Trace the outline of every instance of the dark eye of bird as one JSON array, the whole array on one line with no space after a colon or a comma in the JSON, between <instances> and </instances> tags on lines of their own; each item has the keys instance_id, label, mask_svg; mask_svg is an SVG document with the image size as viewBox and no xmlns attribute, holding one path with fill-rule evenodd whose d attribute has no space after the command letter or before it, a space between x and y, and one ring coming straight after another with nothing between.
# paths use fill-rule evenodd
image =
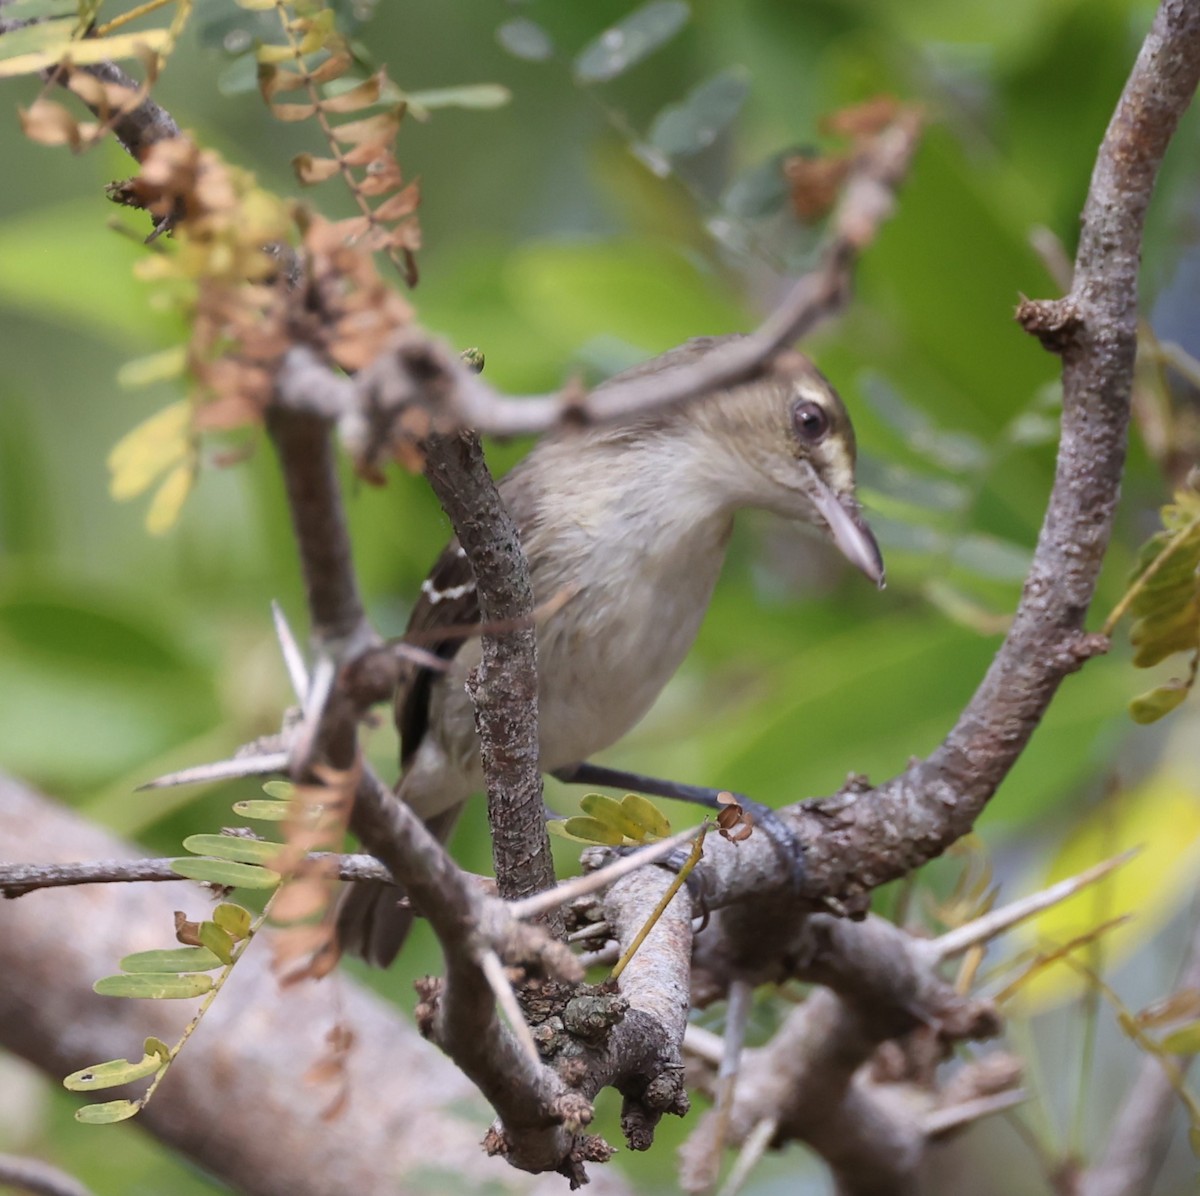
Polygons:
<instances>
[{"instance_id":1,"label":"dark eye of bird","mask_svg":"<svg viewBox=\"0 0 1200 1196\"><path fill-rule=\"evenodd\" d=\"M822 440L829 431L830 423L828 415L824 408L817 403L810 400L798 402L793 410L793 425L800 438L810 443L815 444Z\"/></svg>"}]
</instances>

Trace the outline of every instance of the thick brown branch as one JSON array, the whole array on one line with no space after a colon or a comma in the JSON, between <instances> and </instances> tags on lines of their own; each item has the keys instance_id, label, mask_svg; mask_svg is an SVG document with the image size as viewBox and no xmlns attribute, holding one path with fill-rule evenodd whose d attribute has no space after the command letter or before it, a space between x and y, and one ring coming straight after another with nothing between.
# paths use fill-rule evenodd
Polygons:
<instances>
[{"instance_id":1,"label":"thick brown branch","mask_svg":"<svg viewBox=\"0 0 1200 1196\"><path fill-rule=\"evenodd\" d=\"M535 606L527 563L513 522L488 471L478 439L470 433L446 437L432 436L425 446L425 473L450 519L474 572L483 625L516 628L499 635L483 634L483 662L471 684L486 784L495 871L501 897L518 898L553 887L555 876L545 823L538 737L536 633L530 621ZM562 930L556 909L549 914L552 924Z\"/></svg>"},{"instance_id":2,"label":"thick brown branch","mask_svg":"<svg viewBox=\"0 0 1200 1196\"><path fill-rule=\"evenodd\" d=\"M327 1196L332 1192L368 1193L416 1190L450 1166L456 1183L524 1192L562 1193L561 1176L522 1176L477 1149L483 1104L455 1066L424 1044L394 1008L346 978L281 989L270 969L270 945L255 942L138 1123L152 1134L247 1196ZM173 1041L194 1011L190 1003L124 1000L95 995L90 985L128 953L169 944L181 890L108 884L87 893L43 892L0 907L0 1043L55 1078L111 1057L140 1054L147 1034ZM0 776L0 854L21 858L85 857L134 860L134 850L66 809ZM354 1039L339 1077L323 1081L305 1079L312 1065L331 1059L326 1035L337 1026ZM185 897L193 917L211 906L210 894L192 887ZM597 1176L601 1192L625 1192L618 1175ZM476 1101L480 1117L463 1116L463 1104Z\"/></svg>"},{"instance_id":3,"label":"thick brown branch","mask_svg":"<svg viewBox=\"0 0 1200 1196\"><path fill-rule=\"evenodd\" d=\"M1164 0L1136 63L1101 146L1085 210L1072 292L1060 304L1071 316L1072 331L1064 337L1063 421L1056 476L1035 555L1011 629L980 686L942 745L897 777L876 787L854 780L835 798L788 809L798 836L807 846L804 900L854 904L871 888L916 869L968 831L1022 752L1064 678L1108 645L1105 637L1085 633L1084 623L1111 531L1123 468L1136 333L1137 273L1145 211L1165 148L1200 79L1200 5L1182 0ZM772 923L761 902L764 895L778 901L775 921L792 916L797 904L787 889L787 870L766 836L757 835L736 849L716 843L710 890L713 906L744 902L746 922L728 922L743 943L754 945L744 926Z\"/></svg>"},{"instance_id":4,"label":"thick brown branch","mask_svg":"<svg viewBox=\"0 0 1200 1196\"><path fill-rule=\"evenodd\" d=\"M989 1003L962 997L939 977L919 942L881 918L858 923L820 914L789 927L786 950L793 975L822 985L789 1017L767 1047L746 1053L729 1122L732 1143L744 1143L762 1121L773 1121L777 1142L796 1137L808 1143L833 1168L839 1191L850 1196L913 1192L927 1137L926 1114L937 1098L925 1083L882 1082L863 1071L881 1044L918 1030L926 1039L918 1053L927 1074L911 1078L930 1081L929 1066L941 1057L943 1043L990 1037L999 1031L999 1021ZM695 1131L685 1159L685 1172L704 1168L708 1118ZM714 966L700 953L699 967Z\"/></svg>"}]
</instances>

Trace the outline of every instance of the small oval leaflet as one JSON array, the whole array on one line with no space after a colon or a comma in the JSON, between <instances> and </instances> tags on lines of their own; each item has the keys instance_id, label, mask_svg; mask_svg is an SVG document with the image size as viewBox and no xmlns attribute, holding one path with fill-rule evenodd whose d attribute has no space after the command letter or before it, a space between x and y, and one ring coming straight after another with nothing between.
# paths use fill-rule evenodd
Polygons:
<instances>
[{"instance_id":1,"label":"small oval leaflet","mask_svg":"<svg viewBox=\"0 0 1200 1196\"><path fill-rule=\"evenodd\" d=\"M739 113L749 92L747 80L741 71L726 71L702 83L690 91L682 102L667 106L655 117L649 136L651 143L664 153L673 156L688 156L696 154L711 146Z\"/></svg>"},{"instance_id":2,"label":"small oval leaflet","mask_svg":"<svg viewBox=\"0 0 1200 1196\"><path fill-rule=\"evenodd\" d=\"M652 0L600 34L579 53L574 64L575 78L582 83L598 83L612 80L668 42L685 26L690 17L690 6L682 0Z\"/></svg>"},{"instance_id":3,"label":"small oval leaflet","mask_svg":"<svg viewBox=\"0 0 1200 1196\"><path fill-rule=\"evenodd\" d=\"M553 42L548 33L537 23L527 18L518 18L501 24L496 31L496 37L500 46L512 56L525 61L544 61L550 58L554 52Z\"/></svg>"},{"instance_id":4,"label":"small oval leaflet","mask_svg":"<svg viewBox=\"0 0 1200 1196\"><path fill-rule=\"evenodd\" d=\"M200 856L207 856L253 864L265 864L279 855L282 845L276 842L218 834L195 834L183 839L183 848Z\"/></svg>"},{"instance_id":5,"label":"small oval leaflet","mask_svg":"<svg viewBox=\"0 0 1200 1196\"><path fill-rule=\"evenodd\" d=\"M281 878L279 873L254 865L235 861L214 859L202 857L188 857L171 860L172 871L187 878L214 884L224 887L270 890L279 886Z\"/></svg>"},{"instance_id":6,"label":"small oval leaflet","mask_svg":"<svg viewBox=\"0 0 1200 1196\"><path fill-rule=\"evenodd\" d=\"M93 989L97 994L119 997L154 999L189 999L203 995L213 988L213 977L203 973L136 973L104 977L94 983Z\"/></svg>"},{"instance_id":7,"label":"small oval leaflet","mask_svg":"<svg viewBox=\"0 0 1200 1196\"><path fill-rule=\"evenodd\" d=\"M75 1120L85 1124L111 1124L129 1119L138 1113L141 1107L141 1102L126 1100L85 1105L75 1111Z\"/></svg>"},{"instance_id":8,"label":"small oval leaflet","mask_svg":"<svg viewBox=\"0 0 1200 1196\"><path fill-rule=\"evenodd\" d=\"M1194 1021L1179 1028L1164 1036L1160 1044L1166 1052L1174 1054L1185 1054L1190 1055L1200 1053L1200 1021Z\"/></svg>"},{"instance_id":9,"label":"small oval leaflet","mask_svg":"<svg viewBox=\"0 0 1200 1196\"><path fill-rule=\"evenodd\" d=\"M114 1060L92 1066L73 1073L64 1078L63 1083L68 1090L79 1092L95 1091L120 1086L155 1074L164 1064L163 1058L156 1054L148 1054L137 1063L127 1060Z\"/></svg>"},{"instance_id":10,"label":"small oval leaflet","mask_svg":"<svg viewBox=\"0 0 1200 1196\"><path fill-rule=\"evenodd\" d=\"M621 832L593 817L577 816L562 820L551 821L547 823L547 831L557 837L593 845L620 846L625 840Z\"/></svg>"},{"instance_id":11,"label":"small oval leaflet","mask_svg":"<svg viewBox=\"0 0 1200 1196\"><path fill-rule=\"evenodd\" d=\"M235 903L221 903L214 909L212 921L224 930L235 940L240 940L248 937L251 929L251 916L249 911Z\"/></svg>"},{"instance_id":12,"label":"small oval leaflet","mask_svg":"<svg viewBox=\"0 0 1200 1196\"><path fill-rule=\"evenodd\" d=\"M221 961L207 947L191 946L143 951L127 956L120 961L119 966L123 972L138 974L154 973L163 974L177 974L187 972L211 970L222 966Z\"/></svg>"},{"instance_id":13,"label":"small oval leaflet","mask_svg":"<svg viewBox=\"0 0 1200 1196\"><path fill-rule=\"evenodd\" d=\"M259 799L251 799L233 803L232 810L243 817L257 820L270 821L283 821L287 819L292 810L292 803L287 800Z\"/></svg>"}]
</instances>

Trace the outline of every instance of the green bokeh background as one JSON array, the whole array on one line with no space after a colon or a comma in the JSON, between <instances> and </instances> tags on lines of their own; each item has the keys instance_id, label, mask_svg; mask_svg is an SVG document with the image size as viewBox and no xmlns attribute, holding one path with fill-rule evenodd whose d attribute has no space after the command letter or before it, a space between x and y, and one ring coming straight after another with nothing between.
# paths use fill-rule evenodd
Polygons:
<instances>
[{"instance_id":1,"label":"green bokeh background","mask_svg":"<svg viewBox=\"0 0 1200 1196\"><path fill-rule=\"evenodd\" d=\"M730 225L722 200L732 182L785 148L826 146L820 115L885 91L925 105L930 125L896 215L863 261L853 307L807 345L848 402L858 427L864 494L889 559L889 590L877 595L805 537L764 519L745 519L696 650L648 720L605 758L614 765L738 789L773 804L833 791L851 771L882 780L937 744L978 681L999 639L987 617L1012 610L1052 480L1057 364L1011 320L1017 298L1059 293L1029 236L1046 227L1072 252L1094 153L1153 9L1132 0L695 1L690 24L667 47L610 84L585 88L572 79L569 58L631 4L409 0L387 4L359 32L365 48L405 90L494 81L512 89L512 103L492 112L445 110L402 128L397 157L424 189L419 319L459 347L481 346L492 382L517 394L552 389L578 369L592 378L695 335L748 329L780 293L779 263L802 264L817 240L779 215ZM0 162L0 664L0 764L162 853L187 833L221 826L240 788L133 795L136 783L172 768L219 757L274 726L289 698L267 611L273 598L303 627L303 602L276 469L266 448L237 468L207 470L179 525L163 540L144 534L142 504L110 501L104 457L122 433L178 395L168 387L126 392L114 380L123 361L174 344L181 330L131 275L139 244L110 230L102 186L131 168L112 144L80 158L25 141L14 112L36 89L28 79L0 86ZM1114 776L1136 777L1172 748L1164 731L1133 731L1123 705L1143 684L1120 649L1071 679L980 826L1004 876L1036 868ZM183 126L279 191L291 194L290 155L322 149L313 126L274 123L255 94L222 95L214 85L231 62L212 42L228 5L200 0L196 24L156 91ZM356 557L372 619L387 635L402 632L410 600L448 531L421 479L394 474L382 491L348 482ZM108 1131L142 1177L114 1187L59 1096L7 1064L38 1116L5 1147L47 1153L103 1192L217 1191L130 1127ZM1187 326L1171 286L1194 276L1198 122L1191 117L1177 137L1149 217L1142 309ZM730 66L744 67L750 94L741 116L712 148L657 179L633 151L660 109ZM1118 532L1096 607L1109 609L1166 486L1135 442ZM518 62L497 47L495 27L518 14L542 21L561 50L556 62ZM766 1167L754 1190L823 1191L820 1173L795 1149ZM644 1191L673 1191L672 1126L649 1157L621 1157ZM433 944L422 937L394 974L370 980L411 1006L410 976L437 966ZM460 830L455 850L473 868L488 860L481 806ZM991 1179L995 1193L1032 1190L1033 1162ZM977 1157L1013 1148L1001 1125L976 1132ZM329 184L311 198L330 214L348 211L347 199ZM1069 1111L1077 1092L1067 1080L1045 1097ZM1151 976L1169 975L1171 944L1150 959ZM385 768L395 746L382 730L373 748ZM499 469L520 453L508 444L492 451ZM568 810L578 795L552 789L551 800ZM1114 1047L1114 1078L1133 1064Z\"/></svg>"}]
</instances>

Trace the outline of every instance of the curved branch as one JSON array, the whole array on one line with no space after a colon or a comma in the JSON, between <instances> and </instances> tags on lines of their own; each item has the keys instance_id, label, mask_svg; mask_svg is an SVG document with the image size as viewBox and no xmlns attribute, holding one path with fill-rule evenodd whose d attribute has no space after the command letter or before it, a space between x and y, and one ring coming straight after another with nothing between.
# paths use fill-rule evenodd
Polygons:
<instances>
[{"instance_id":1,"label":"curved branch","mask_svg":"<svg viewBox=\"0 0 1200 1196\"><path fill-rule=\"evenodd\" d=\"M788 809L800 839L808 845L803 897L810 902L850 901L933 858L968 831L1021 754L1064 678L1107 647L1106 637L1085 634L1084 624L1111 531L1124 463L1136 335L1137 275L1145 214L1159 166L1174 131L1200 80L1200 5L1193 0L1164 0L1133 68L1101 146L1089 190L1071 294L1053 303L1023 304L1018 315L1024 325L1063 357L1063 420L1055 481L1031 569L1011 628L979 688L940 747L895 778L873 788L855 780L833 798ZM741 845L734 863L727 845L718 844L710 893L713 906L751 900L765 889L785 899L786 874L763 835Z\"/></svg>"}]
</instances>

